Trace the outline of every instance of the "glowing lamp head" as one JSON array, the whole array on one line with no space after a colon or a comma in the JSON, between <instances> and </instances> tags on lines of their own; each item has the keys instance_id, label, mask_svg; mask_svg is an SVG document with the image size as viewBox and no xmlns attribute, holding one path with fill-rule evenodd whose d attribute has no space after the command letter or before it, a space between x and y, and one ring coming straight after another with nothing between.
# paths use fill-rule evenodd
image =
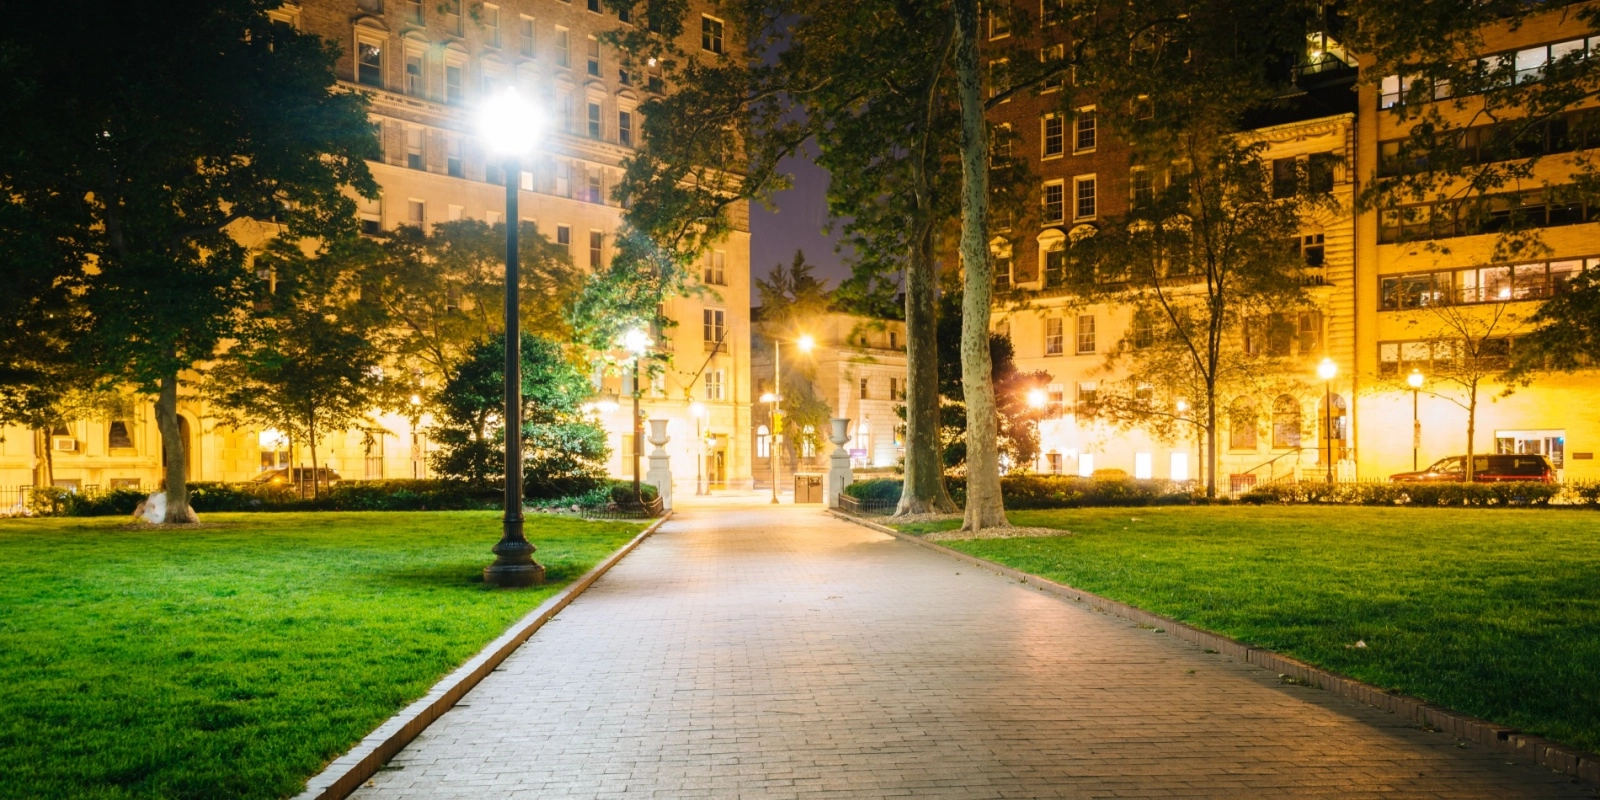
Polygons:
<instances>
[{"instance_id":1,"label":"glowing lamp head","mask_svg":"<svg viewBox=\"0 0 1600 800\"><path fill-rule=\"evenodd\" d=\"M620 344L626 349L636 355L642 355L652 343L648 336L643 330L636 328L628 331L621 337Z\"/></svg>"},{"instance_id":2,"label":"glowing lamp head","mask_svg":"<svg viewBox=\"0 0 1600 800\"><path fill-rule=\"evenodd\" d=\"M1176 410L1180 413L1186 412L1189 408L1188 402L1184 399L1179 398L1176 402Z\"/></svg>"},{"instance_id":3,"label":"glowing lamp head","mask_svg":"<svg viewBox=\"0 0 1600 800\"><path fill-rule=\"evenodd\" d=\"M759 399L760 402L767 403L771 403L777 401L777 395L770 392L762 394Z\"/></svg>"},{"instance_id":4,"label":"glowing lamp head","mask_svg":"<svg viewBox=\"0 0 1600 800\"><path fill-rule=\"evenodd\" d=\"M1414 389L1420 389L1424 381L1424 377L1419 370L1414 370L1407 376L1407 383Z\"/></svg>"},{"instance_id":5,"label":"glowing lamp head","mask_svg":"<svg viewBox=\"0 0 1600 800\"><path fill-rule=\"evenodd\" d=\"M503 156L522 155L530 150L537 135L538 119L533 105L511 86L487 99L480 112L480 128L491 151Z\"/></svg>"},{"instance_id":6,"label":"glowing lamp head","mask_svg":"<svg viewBox=\"0 0 1600 800\"><path fill-rule=\"evenodd\" d=\"M412 406L420 406L422 403L422 399L419 394L414 394L410 395L409 401Z\"/></svg>"},{"instance_id":7,"label":"glowing lamp head","mask_svg":"<svg viewBox=\"0 0 1600 800\"><path fill-rule=\"evenodd\" d=\"M1045 407L1047 399L1046 393L1043 389L1033 388L1028 391L1026 396L1027 404L1032 408L1037 409Z\"/></svg>"},{"instance_id":8,"label":"glowing lamp head","mask_svg":"<svg viewBox=\"0 0 1600 800\"><path fill-rule=\"evenodd\" d=\"M595 408L603 413L611 413L616 411L620 408L620 404L615 399L607 398L596 403Z\"/></svg>"},{"instance_id":9,"label":"glowing lamp head","mask_svg":"<svg viewBox=\"0 0 1600 800\"><path fill-rule=\"evenodd\" d=\"M1330 358L1324 358L1319 364L1317 368L1317 373L1320 378L1325 381L1331 380L1338 374L1338 368L1335 362Z\"/></svg>"},{"instance_id":10,"label":"glowing lamp head","mask_svg":"<svg viewBox=\"0 0 1600 800\"><path fill-rule=\"evenodd\" d=\"M692 415L696 417L705 417L707 412L705 405L699 402L694 402L689 405L689 410Z\"/></svg>"},{"instance_id":11,"label":"glowing lamp head","mask_svg":"<svg viewBox=\"0 0 1600 800\"><path fill-rule=\"evenodd\" d=\"M814 337L809 334L803 334L797 338L797 345L800 350L805 353L810 353L814 348L816 344Z\"/></svg>"}]
</instances>

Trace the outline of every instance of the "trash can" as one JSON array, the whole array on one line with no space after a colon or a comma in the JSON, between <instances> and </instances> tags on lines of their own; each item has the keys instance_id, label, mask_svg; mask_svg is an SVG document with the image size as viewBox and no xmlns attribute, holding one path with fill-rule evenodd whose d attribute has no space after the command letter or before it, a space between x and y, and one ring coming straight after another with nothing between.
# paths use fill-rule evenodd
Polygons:
<instances>
[{"instance_id":1,"label":"trash can","mask_svg":"<svg viewBox=\"0 0 1600 800\"><path fill-rule=\"evenodd\" d=\"M823 499L823 476L819 474L798 473L794 475L794 500L795 504L808 503L821 503Z\"/></svg>"}]
</instances>

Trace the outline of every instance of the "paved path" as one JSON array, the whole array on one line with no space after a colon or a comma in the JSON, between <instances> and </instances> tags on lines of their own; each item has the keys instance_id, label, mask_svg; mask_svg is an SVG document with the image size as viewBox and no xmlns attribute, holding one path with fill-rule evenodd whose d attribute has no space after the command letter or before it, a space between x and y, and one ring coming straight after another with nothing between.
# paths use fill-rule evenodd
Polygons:
<instances>
[{"instance_id":1,"label":"paved path","mask_svg":"<svg viewBox=\"0 0 1600 800\"><path fill-rule=\"evenodd\" d=\"M746 504L688 507L572 604L381 772L356 798L751 798L1440 797L1456 798L1597 797L1594 792L1550 771L1497 759L1488 750L1404 725L1395 717L1314 689L1281 685L1272 674L1045 595L923 549L825 516L816 508Z\"/></svg>"}]
</instances>

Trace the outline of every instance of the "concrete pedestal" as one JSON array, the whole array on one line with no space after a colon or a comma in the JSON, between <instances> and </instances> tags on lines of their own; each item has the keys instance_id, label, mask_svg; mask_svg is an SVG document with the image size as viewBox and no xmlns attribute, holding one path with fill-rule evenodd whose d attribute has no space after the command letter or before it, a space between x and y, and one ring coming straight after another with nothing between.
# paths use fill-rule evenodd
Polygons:
<instances>
[{"instance_id":1,"label":"concrete pedestal","mask_svg":"<svg viewBox=\"0 0 1600 800\"><path fill-rule=\"evenodd\" d=\"M672 478L670 470L670 458L664 447L670 440L666 433L667 419L653 419L648 421L651 430L648 440L655 448L648 457L649 466L643 481L656 487L662 500L663 508L668 510L672 509Z\"/></svg>"},{"instance_id":2,"label":"concrete pedestal","mask_svg":"<svg viewBox=\"0 0 1600 800\"><path fill-rule=\"evenodd\" d=\"M848 418L834 418L830 420L832 429L829 441L836 446L830 457L830 465L824 483L824 495L823 500L826 507L832 508L839 506L839 499L844 488L854 481L849 454L845 446L848 442Z\"/></svg>"}]
</instances>

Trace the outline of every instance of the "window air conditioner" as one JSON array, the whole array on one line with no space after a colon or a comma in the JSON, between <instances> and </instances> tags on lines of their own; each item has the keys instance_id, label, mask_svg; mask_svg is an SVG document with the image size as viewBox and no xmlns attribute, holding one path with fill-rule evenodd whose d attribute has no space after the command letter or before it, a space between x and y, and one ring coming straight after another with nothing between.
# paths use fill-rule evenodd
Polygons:
<instances>
[{"instance_id":1,"label":"window air conditioner","mask_svg":"<svg viewBox=\"0 0 1600 800\"><path fill-rule=\"evenodd\" d=\"M53 442L53 449L57 451L68 452L78 452L78 442L74 438L68 437L54 437Z\"/></svg>"}]
</instances>

